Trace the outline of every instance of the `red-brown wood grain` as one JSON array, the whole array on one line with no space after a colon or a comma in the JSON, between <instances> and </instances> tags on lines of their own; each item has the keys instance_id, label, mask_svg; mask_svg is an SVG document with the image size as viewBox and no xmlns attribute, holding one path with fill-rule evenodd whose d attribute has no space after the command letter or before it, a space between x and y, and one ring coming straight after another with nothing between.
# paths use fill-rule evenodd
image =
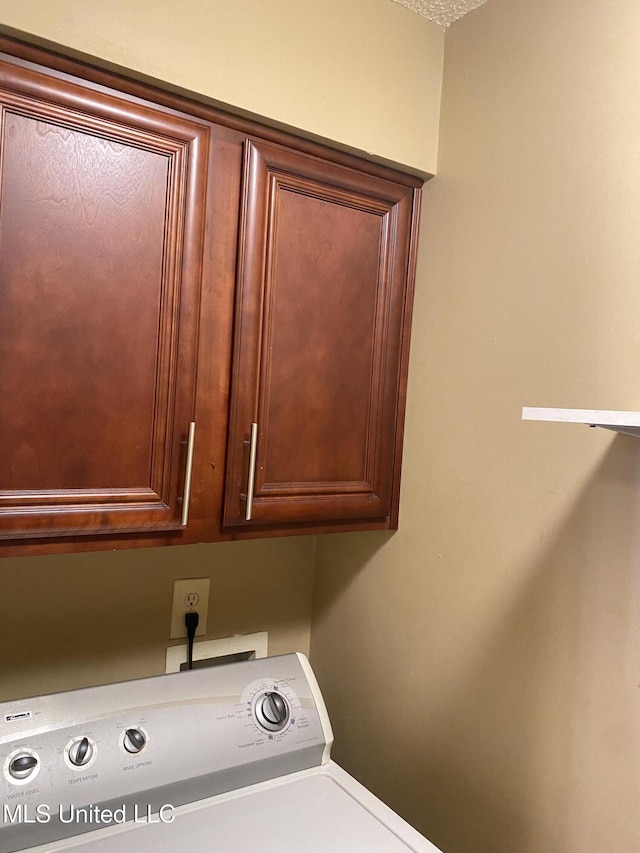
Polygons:
<instances>
[{"instance_id":1,"label":"red-brown wood grain","mask_svg":"<svg viewBox=\"0 0 640 853\"><path fill-rule=\"evenodd\" d=\"M225 519L227 525L246 524L248 468L247 442L252 421L258 423L255 483L251 523L340 519L385 518L391 512L402 327L413 193L406 188L272 144L247 141L245 154L239 259Z\"/></svg>"},{"instance_id":2,"label":"red-brown wood grain","mask_svg":"<svg viewBox=\"0 0 640 853\"><path fill-rule=\"evenodd\" d=\"M88 92L80 86L1 63L0 74L7 91L0 93L2 108L2 166L0 196L0 448L0 537L177 527L180 523L179 497L184 471L183 439L194 411L197 326L207 128L163 115L160 135L157 116L110 96Z\"/></svg>"}]
</instances>

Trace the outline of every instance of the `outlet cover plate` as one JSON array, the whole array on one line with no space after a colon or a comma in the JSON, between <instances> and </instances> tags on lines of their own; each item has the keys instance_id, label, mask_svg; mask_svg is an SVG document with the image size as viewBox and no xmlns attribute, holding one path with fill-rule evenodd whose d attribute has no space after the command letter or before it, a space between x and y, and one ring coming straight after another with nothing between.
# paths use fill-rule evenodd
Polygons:
<instances>
[{"instance_id":1,"label":"outlet cover plate","mask_svg":"<svg viewBox=\"0 0 640 853\"><path fill-rule=\"evenodd\" d=\"M203 636L206 632L206 628L209 600L210 578L197 578L193 579L178 579L174 581L170 631L170 639L185 638L187 634L184 619L185 612L196 611L199 615L199 622L196 632L196 636Z\"/></svg>"}]
</instances>

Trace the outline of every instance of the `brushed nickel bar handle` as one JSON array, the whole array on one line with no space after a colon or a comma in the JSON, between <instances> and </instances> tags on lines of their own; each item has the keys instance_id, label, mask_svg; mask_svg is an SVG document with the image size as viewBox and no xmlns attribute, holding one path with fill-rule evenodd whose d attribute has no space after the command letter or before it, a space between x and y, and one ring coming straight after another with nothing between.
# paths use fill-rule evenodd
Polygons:
<instances>
[{"instance_id":1,"label":"brushed nickel bar handle","mask_svg":"<svg viewBox=\"0 0 640 853\"><path fill-rule=\"evenodd\" d=\"M251 426L251 430L249 448L249 466L246 501L246 511L245 518L248 522L252 517L252 510L254 491L255 470L256 460L257 441L258 429L258 424L254 422Z\"/></svg>"},{"instance_id":2,"label":"brushed nickel bar handle","mask_svg":"<svg viewBox=\"0 0 640 853\"><path fill-rule=\"evenodd\" d=\"M189 426L187 442L186 469L184 487L184 492L182 502L182 515L181 522L182 526L186 526L188 521L193 461L196 422L191 422Z\"/></svg>"}]
</instances>

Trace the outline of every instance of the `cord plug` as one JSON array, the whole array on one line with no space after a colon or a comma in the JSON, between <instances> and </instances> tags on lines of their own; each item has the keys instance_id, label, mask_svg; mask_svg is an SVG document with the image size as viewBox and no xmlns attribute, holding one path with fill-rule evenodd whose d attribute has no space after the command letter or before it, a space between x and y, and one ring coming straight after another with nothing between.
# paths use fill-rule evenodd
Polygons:
<instances>
[{"instance_id":1,"label":"cord plug","mask_svg":"<svg viewBox=\"0 0 640 853\"><path fill-rule=\"evenodd\" d=\"M197 611L187 611L184 616L184 620L187 631L188 645L188 669L193 669L193 645L196 632L199 622L199 615Z\"/></svg>"}]
</instances>

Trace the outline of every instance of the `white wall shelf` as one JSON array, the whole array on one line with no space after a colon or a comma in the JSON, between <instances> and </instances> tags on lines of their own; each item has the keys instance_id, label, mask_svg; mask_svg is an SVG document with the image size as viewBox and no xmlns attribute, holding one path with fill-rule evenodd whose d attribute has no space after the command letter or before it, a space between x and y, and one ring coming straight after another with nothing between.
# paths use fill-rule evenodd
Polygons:
<instances>
[{"instance_id":1,"label":"white wall shelf","mask_svg":"<svg viewBox=\"0 0 640 853\"><path fill-rule=\"evenodd\" d=\"M524 407L522 411L522 420L556 421L555 422L586 424L593 427L597 426L635 437L640 437L640 412L595 410L549 408L538 408Z\"/></svg>"}]
</instances>

